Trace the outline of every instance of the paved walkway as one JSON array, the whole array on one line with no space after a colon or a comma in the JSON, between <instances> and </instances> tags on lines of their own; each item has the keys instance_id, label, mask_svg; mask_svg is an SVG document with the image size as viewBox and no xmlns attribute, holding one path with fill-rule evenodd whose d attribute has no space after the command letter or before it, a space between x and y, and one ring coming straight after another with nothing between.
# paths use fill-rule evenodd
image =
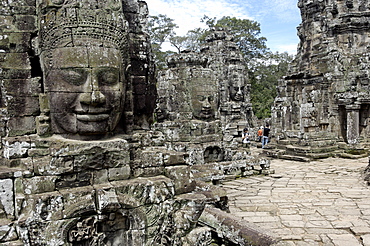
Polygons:
<instances>
[{"instance_id":1,"label":"paved walkway","mask_svg":"<svg viewBox=\"0 0 370 246\"><path fill-rule=\"evenodd\" d=\"M272 160L271 169L275 169L275 174L268 176L257 176L225 182L222 186L228 190L230 209L232 213L269 230L283 240L279 245L321 245L352 246L363 245L370 246L370 186L367 186L361 175L368 164L368 158L353 160L331 158L308 163L280 160Z\"/></svg>"}]
</instances>

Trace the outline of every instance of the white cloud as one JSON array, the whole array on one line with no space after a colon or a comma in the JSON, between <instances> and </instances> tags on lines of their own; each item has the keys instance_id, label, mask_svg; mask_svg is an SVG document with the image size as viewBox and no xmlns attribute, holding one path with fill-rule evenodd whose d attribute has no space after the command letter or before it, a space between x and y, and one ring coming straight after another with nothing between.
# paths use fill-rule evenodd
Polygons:
<instances>
[{"instance_id":1,"label":"white cloud","mask_svg":"<svg viewBox=\"0 0 370 246\"><path fill-rule=\"evenodd\" d=\"M277 45L277 50L280 50L280 52L288 52L289 54L296 55L297 53L297 44L288 44L284 45Z\"/></svg>"},{"instance_id":2,"label":"white cloud","mask_svg":"<svg viewBox=\"0 0 370 246\"><path fill-rule=\"evenodd\" d=\"M177 35L185 35L188 30L194 29L198 27L205 27L205 25L200 22L202 17L205 15L212 18L215 17L220 18L224 16L231 16L243 19L252 18L247 15L243 9L244 6L238 3L227 0L181 0L166 1L162 0L146 0L149 7L150 15L166 14L170 18L174 19L174 22L180 27L176 31Z\"/></svg>"},{"instance_id":3,"label":"white cloud","mask_svg":"<svg viewBox=\"0 0 370 246\"><path fill-rule=\"evenodd\" d=\"M268 47L273 51L277 51L282 52L286 51L292 54L296 54L296 44L291 44L294 40L298 40L296 34L296 28L300 21L299 10L297 6L298 0L146 0L149 8L150 15L164 14L173 19L179 28L175 30L177 35L184 36L190 30L200 27L205 28L205 24L200 22L202 17L206 15L211 18L215 17L218 19L224 16L228 16L245 19L255 20L261 24L261 35L267 38Z\"/></svg>"}]
</instances>

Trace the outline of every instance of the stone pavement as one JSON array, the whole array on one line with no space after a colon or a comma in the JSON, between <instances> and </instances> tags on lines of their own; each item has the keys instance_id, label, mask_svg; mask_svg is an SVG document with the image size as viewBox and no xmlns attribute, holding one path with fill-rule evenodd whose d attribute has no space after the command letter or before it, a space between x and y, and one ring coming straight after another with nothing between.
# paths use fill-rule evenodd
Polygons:
<instances>
[{"instance_id":1,"label":"stone pavement","mask_svg":"<svg viewBox=\"0 0 370 246\"><path fill-rule=\"evenodd\" d=\"M231 213L270 231L282 239L279 245L328 245L345 246L370 245L370 189L363 179L362 174L368 163L368 158L359 159L355 160L331 158L307 163L274 159L271 163L271 169L275 170L275 174L268 176L256 176L224 182L222 186L227 189Z\"/></svg>"}]
</instances>

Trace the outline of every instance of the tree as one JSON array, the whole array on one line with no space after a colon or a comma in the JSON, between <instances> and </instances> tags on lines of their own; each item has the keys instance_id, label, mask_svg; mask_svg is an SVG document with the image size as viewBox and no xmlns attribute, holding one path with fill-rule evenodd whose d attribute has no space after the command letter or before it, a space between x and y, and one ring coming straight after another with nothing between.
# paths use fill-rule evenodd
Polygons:
<instances>
[{"instance_id":1,"label":"tree","mask_svg":"<svg viewBox=\"0 0 370 246\"><path fill-rule=\"evenodd\" d=\"M282 53L276 52L277 53L268 52L264 53L264 57L253 63L252 69L249 70L249 77L251 85L251 102L253 106L253 110L255 115L260 119L265 118L269 118L271 115L271 107L273 103L276 96L276 87L278 84L278 80L287 74L289 64L290 64L294 57L286 52Z\"/></svg>"},{"instance_id":2,"label":"tree","mask_svg":"<svg viewBox=\"0 0 370 246\"><path fill-rule=\"evenodd\" d=\"M148 25L148 32L151 39L152 50L154 55L155 62L158 70L160 70L166 67L166 58L171 54L176 53L172 51L167 51L163 52L161 49L164 42L168 41L172 38L176 36L175 29L179 27L174 23L174 20L164 15L161 14L157 16L149 16Z\"/></svg>"},{"instance_id":3,"label":"tree","mask_svg":"<svg viewBox=\"0 0 370 246\"><path fill-rule=\"evenodd\" d=\"M205 29L199 28L195 28L197 29L189 30L185 36L176 36L169 38L171 45L175 47L179 53L184 50L200 51L199 50L202 42L201 38L204 34L205 33Z\"/></svg>"},{"instance_id":4,"label":"tree","mask_svg":"<svg viewBox=\"0 0 370 246\"><path fill-rule=\"evenodd\" d=\"M204 16L201 21L206 23L210 28L217 27L221 27L227 30L233 36L236 43L237 43L247 62L252 59L258 58L262 58L268 49L265 43L267 38L258 36L261 34L260 25L258 22L246 19L240 19L233 17L225 16L218 20L215 18L209 18L208 16Z\"/></svg>"}]
</instances>

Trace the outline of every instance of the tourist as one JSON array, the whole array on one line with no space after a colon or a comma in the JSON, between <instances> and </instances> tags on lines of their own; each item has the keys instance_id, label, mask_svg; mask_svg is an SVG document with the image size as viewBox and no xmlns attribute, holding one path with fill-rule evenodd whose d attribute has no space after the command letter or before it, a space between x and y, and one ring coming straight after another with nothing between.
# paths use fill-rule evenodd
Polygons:
<instances>
[{"instance_id":1,"label":"tourist","mask_svg":"<svg viewBox=\"0 0 370 246\"><path fill-rule=\"evenodd\" d=\"M263 126L261 126L257 132L257 142L261 142L262 141L263 131Z\"/></svg>"},{"instance_id":2,"label":"tourist","mask_svg":"<svg viewBox=\"0 0 370 246\"><path fill-rule=\"evenodd\" d=\"M269 135L270 131L269 124L266 124L266 125L263 130L262 146L263 149L268 143L269 141Z\"/></svg>"},{"instance_id":3,"label":"tourist","mask_svg":"<svg viewBox=\"0 0 370 246\"><path fill-rule=\"evenodd\" d=\"M242 135L242 140L243 146L244 144L246 148L249 148L250 142L250 132L249 134L248 128L244 128Z\"/></svg>"}]
</instances>

